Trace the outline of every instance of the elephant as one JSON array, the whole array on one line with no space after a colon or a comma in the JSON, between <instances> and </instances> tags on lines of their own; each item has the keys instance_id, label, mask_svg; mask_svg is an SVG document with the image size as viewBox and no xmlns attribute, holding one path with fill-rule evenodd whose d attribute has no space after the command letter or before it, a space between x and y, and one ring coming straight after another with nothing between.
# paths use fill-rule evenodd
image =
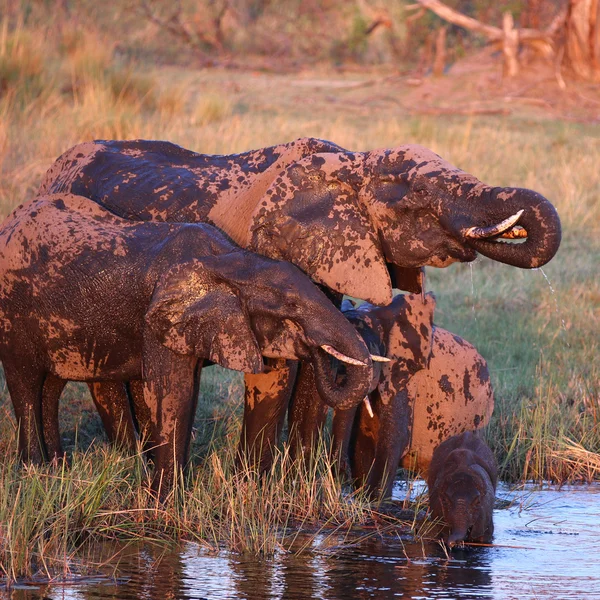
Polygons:
<instances>
[{"instance_id":1,"label":"elephant","mask_svg":"<svg viewBox=\"0 0 600 600\"><path fill-rule=\"evenodd\" d=\"M371 382L371 356L359 335L332 303L297 267L241 249L210 224L126 221L91 200L71 194L45 195L17 208L0 227L0 354L19 427L20 454L26 459L39 462L45 458L44 429L54 430L48 435L56 443L58 426L55 415L61 381L76 380L110 385L142 381L143 398L154 452L155 471L151 489L165 495L171 486L175 468L186 462L203 358L225 367L255 374L263 370L263 356L284 360L308 360L314 367L322 396L334 406L350 406L362 400ZM337 385L331 372L330 355L348 363L349 378L344 386ZM42 388L49 375L53 393Z\"/></svg>"},{"instance_id":2,"label":"elephant","mask_svg":"<svg viewBox=\"0 0 600 600\"><path fill-rule=\"evenodd\" d=\"M419 295L398 295L388 307L378 307L365 303L358 308L346 299L342 307L345 315L360 333L371 352L384 355L392 361L388 364L377 364L373 374L380 379L371 382L369 406L361 405L354 409L335 409L332 428L333 452L340 471L362 486L376 499L390 497L394 475L399 464L426 475L435 447L448 437L485 426L489 421L495 404L487 363L471 344L459 337L433 324L435 297L429 292L424 299ZM291 452L302 451L305 455L309 454L314 435L324 423L328 408L323 402L318 402L318 391L310 376L301 371L289 416Z\"/></svg>"},{"instance_id":3,"label":"elephant","mask_svg":"<svg viewBox=\"0 0 600 600\"><path fill-rule=\"evenodd\" d=\"M493 511L497 481L497 466L495 458L489 447L472 432L468 431L446 440L435 449L429 471L428 480L430 510L433 517L441 519L445 522L446 526L443 536L444 541L451 547L460 542L469 541L487 543L491 541L494 529L493 520Z\"/></svg>"},{"instance_id":4,"label":"elephant","mask_svg":"<svg viewBox=\"0 0 600 600\"><path fill-rule=\"evenodd\" d=\"M360 152L350 152L330 142L311 138L302 138L293 142L232 155L202 155L161 140L99 141L78 144L58 158L41 182L40 193L74 193L90 198L122 217L135 220L207 222L216 226L240 246L271 258L292 262L329 292L339 306L341 293L379 305L390 304L393 287L416 293L421 291L423 266L445 267L454 262L474 261L478 252L497 261L522 268L542 267L557 252L561 237L560 220L552 204L537 192L525 189L489 187L422 146L410 145ZM279 433L296 370L274 361L269 373L247 377L242 449L271 447ZM504 237L519 243L503 243Z\"/></svg>"}]
</instances>

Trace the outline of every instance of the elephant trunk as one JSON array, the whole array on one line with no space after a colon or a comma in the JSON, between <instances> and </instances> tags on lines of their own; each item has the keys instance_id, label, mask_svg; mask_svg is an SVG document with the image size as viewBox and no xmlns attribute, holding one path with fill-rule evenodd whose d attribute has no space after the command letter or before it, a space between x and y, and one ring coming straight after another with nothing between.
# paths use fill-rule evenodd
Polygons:
<instances>
[{"instance_id":1,"label":"elephant trunk","mask_svg":"<svg viewBox=\"0 0 600 600\"><path fill-rule=\"evenodd\" d=\"M337 375L337 370L333 364L331 356L321 348L313 348L310 352L316 380L316 386L323 401L333 408L340 409L349 409L359 404L368 393L372 377L372 363L367 357L366 364L346 364L346 376L341 384Z\"/></svg>"},{"instance_id":2,"label":"elephant trunk","mask_svg":"<svg viewBox=\"0 0 600 600\"><path fill-rule=\"evenodd\" d=\"M457 544L464 541L468 534L468 529L464 523L460 523L453 525L449 535L448 534L447 542L448 546L452 547Z\"/></svg>"},{"instance_id":3,"label":"elephant trunk","mask_svg":"<svg viewBox=\"0 0 600 600\"><path fill-rule=\"evenodd\" d=\"M557 251L561 240L561 226L559 217L553 205L540 194L531 190L518 188L483 188L476 186L469 195L469 215L453 219L453 226L463 238L466 245L494 260L521 268L538 268L550 261ZM502 241L501 237L512 239L525 238L522 243L509 243Z\"/></svg>"}]
</instances>

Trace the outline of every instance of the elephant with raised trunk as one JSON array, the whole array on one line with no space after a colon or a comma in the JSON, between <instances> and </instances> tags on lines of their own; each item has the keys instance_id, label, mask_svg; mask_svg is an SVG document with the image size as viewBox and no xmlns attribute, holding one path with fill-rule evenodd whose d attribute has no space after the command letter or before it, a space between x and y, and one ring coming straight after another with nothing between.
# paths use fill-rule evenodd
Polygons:
<instances>
[{"instance_id":1,"label":"elephant with raised trunk","mask_svg":"<svg viewBox=\"0 0 600 600\"><path fill-rule=\"evenodd\" d=\"M553 258L561 239L560 219L551 203L539 194L527 189L489 187L421 146L409 145L364 152L349 152L329 142L308 138L289 143L233 155L217 156L197 154L164 141L100 141L81 144L65 152L48 171L39 192L71 192L93 199L118 215L131 219L194 222L199 221L214 224L241 246L273 258L290 261L327 289L385 306L392 300L392 286L419 293L422 266L444 267L456 261L472 261L479 252L495 260L523 268L537 268ZM245 431L242 438L252 447L268 419L262 439L270 445L278 432L284 405L280 396L291 394L293 373L274 365L271 374L256 376L247 388ZM275 383L280 392L273 393Z\"/></svg>"},{"instance_id":2,"label":"elephant with raised trunk","mask_svg":"<svg viewBox=\"0 0 600 600\"><path fill-rule=\"evenodd\" d=\"M490 542L493 535L493 511L497 481L497 464L492 452L486 444L472 432L464 432L463 434L451 437L438 446L434 452L428 475L429 499L432 516L443 520L445 525L442 538L451 547L463 541Z\"/></svg>"},{"instance_id":3,"label":"elephant with raised trunk","mask_svg":"<svg viewBox=\"0 0 600 600\"><path fill-rule=\"evenodd\" d=\"M186 462L203 358L251 374L263 370L263 356L279 359L307 360L316 368L322 397L333 406L351 406L362 400L371 382L371 356L359 335L315 284L295 266L242 250L211 225L126 221L88 199L70 194L55 194L39 198L15 210L0 229L0 354L19 427L19 441L22 457L35 461L43 460L47 452L44 436L58 444L57 399L65 380L100 382L114 392L113 403L104 407L109 417L133 436L130 413L117 384L143 380L143 394L137 416L142 417L155 453L154 489L168 490L175 467ZM330 354L348 363L349 376L345 386L337 385L330 364Z\"/></svg>"}]
</instances>

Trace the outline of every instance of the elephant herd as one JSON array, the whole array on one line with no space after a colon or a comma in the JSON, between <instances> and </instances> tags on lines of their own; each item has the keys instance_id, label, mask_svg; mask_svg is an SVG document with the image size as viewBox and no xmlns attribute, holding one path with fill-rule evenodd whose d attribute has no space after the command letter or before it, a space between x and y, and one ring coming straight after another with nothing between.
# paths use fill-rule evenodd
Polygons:
<instances>
[{"instance_id":1,"label":"elephant herd","mask_svg":"<svg viewBox=\"0 0 600 600\"><path fill-rule=\"evenodd\" d=\"M560 221L552 204L531 189L489 187L421 146L411 145L366 152L350 152L330 142L305 137L294 142L233 155L201 155L164 141L98 141L79 144L61 155L47 172L35 199L17 208L0 227L0 355L19 428L19 452L24 460L39 462L63 455L58 427L58 399L67 380L87 381L109 438L132 448L141 433L153 449L154 473L152 489L165 499L176 468L187 461L202 365L209 361L245 373L245 406L239 453L263 469L268 467L288 413L289 440L296 455L309 456L329 408L333 407L332 444L338 466L376 497L390 496L395 471L401 462L429 473L432 512L451 522L448 505L470 503L476 508L469 524L452 525L449 541L492 534L486 516L497 478L490 450L470 432L488 423L494 402L486 362L468 342L433 324L435 298L424 290L423 268L475 260L477 253L522 269L542 266L554 256L561 241ZM393 296L393 288L411 293ZM342 297L364 300L360 305Z\"/></svg>"}]
</instances>

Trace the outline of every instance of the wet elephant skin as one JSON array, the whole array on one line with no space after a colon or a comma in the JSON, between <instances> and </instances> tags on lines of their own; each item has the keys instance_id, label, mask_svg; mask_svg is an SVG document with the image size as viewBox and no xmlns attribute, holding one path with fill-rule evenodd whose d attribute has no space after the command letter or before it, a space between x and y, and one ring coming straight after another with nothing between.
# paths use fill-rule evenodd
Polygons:
<instances>
[{"instance_id":1,"label":"wet elephant skin","mask_svg":"<svg viewBox=\"0 0 600 600\"><path fill-rule=\"evenodd\" d=\"M558 248L561 236L560 221L553 207L546 199L529 189L489 187L421 146L409 145L363 152L349 152L330 142L305 137L286 144L225 156L202 155L163 141L100 141L80 144L65 152L52 166L41 184L40 192L72 192L93 199L120 216L138 220L205 222L213 223L243 247L274 258L292 262L314 280L331 290L384 306L392 300L392 286L419 293L422 266L443 267L457 261L473 261L478 251L496 260L524 268L538 267L550 260ZM246 410L248 433L262 428L275 432L281 415L272 406L271 375L261 384L258 376L251 384L255 410ZM469 238L471 229L489 228L522 210L518 223L528 235L524 244L503 244L499 234ZM282 390L289 390L293 382L282 383ZM256 441L245 439L252 447ZM284 405L277 399L274 406Z\"/></svg>"},{"instance_id":2,"label":"wet elephant skin","mask_svg":"<svg viewBox=\"0 0 600 600\"><path fill-rule=\"evenodd\" d=\"M341 470L361 485L366 485L374 498L390 496L395 472L399 463L426 476L435 448L448 437L486 426L493 412L494 398L486 362L471 344L459 337L433 324L435 300L431 293L423 300L420 295L397 296L390 306L382 308L365 303L357 309L346 300L343 306L344 313L357 329L371 350L386 356L393 361L383 366L369 396L373 417L363 404L352 410L335 410L333 422L333 451ZM300 446L305 454L310 452L311 441L325 421L327 406L314 400L318 393L307 369L300 376L296 394L289 412L291 451Z\"/></svg>"},{"instance_id":3,"label":"wet elephant skin","mask_svg":"<svg viewBox=\"0 0 600 600\"><path fill-rule=\"evenodd\" d=\"M42 422L48 428L48 443L59 444L55 403L63 380L76 380L101 383L113 390L118 416L109 416L132 434L131 414L122 408L123 382L143 382L143 404L138 413L150 422L150 440L155 447L155 490L161 481L167 491L175 465L185 465L202 359L252 374L263 370L263 357L329 363L329 355L319 348L325 344L362 363L349 366L352 380L346 389L332 385L319 393L332 392L329 402L351 405L359 402L371 383L371 364L368 350L356 332L324 294L296 267L242 250L211 225L125 221L85 198L62 193L37 199L16 209L0 228L0 356L19 426L20 453L27 459L40 462L46 455Z\"/></svg>"},{"instance_id":4,"label":"wet elephant skin","mask_svg":"<svg viewBox=\"0 0 600 600\"><path fill-rule=\"evenodd\" d=\"M434 452L428 475L429 499L432 516L443 520L446 526L443 538L446 543L451 546L463 541L490 542L493 534L493 511L497 481L497 466L495 458L487 445L473 432L465 432L460 435L451 437L438 446Z\"/></svg>"}]
</instances>

